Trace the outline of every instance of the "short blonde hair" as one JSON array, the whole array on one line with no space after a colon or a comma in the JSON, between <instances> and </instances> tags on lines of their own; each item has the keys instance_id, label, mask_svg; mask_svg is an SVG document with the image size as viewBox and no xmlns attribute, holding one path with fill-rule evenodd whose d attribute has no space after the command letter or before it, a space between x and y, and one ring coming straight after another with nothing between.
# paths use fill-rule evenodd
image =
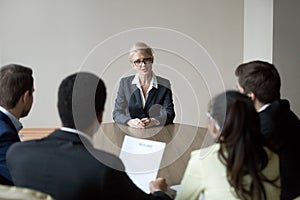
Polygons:
<instances>
[{"instance_id":1,"label":"short blonde hair","mask_svg":"<svg viewBox=\"0 0 300 200\"><path fill-rule=\"evenodd\" d=\"M141 53L141 54L149 56L153 58L153 49L146 44L147 43L142 42L138 42L134 44L130 50L129 58L131 61L132 56L136 53Z\"/></svg>"}]
</instances>

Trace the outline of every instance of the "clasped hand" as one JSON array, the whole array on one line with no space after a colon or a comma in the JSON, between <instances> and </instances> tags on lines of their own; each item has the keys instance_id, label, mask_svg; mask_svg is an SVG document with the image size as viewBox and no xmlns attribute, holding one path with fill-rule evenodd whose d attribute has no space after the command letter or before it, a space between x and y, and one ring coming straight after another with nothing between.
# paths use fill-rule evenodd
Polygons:
<instances>
[{"instance_id":1,"label":"clasped hand","mask_svg":"<svg viewBox=\"0 0 300 200\"><path fill-rule=\"evenodd\" d=\"M132 119L127 122L127 125L131 127L138 128L144 128L151 127L156 125L155 120L156 119L150 118L144 118L140 119L138 118L134 118L136 119Z\"/></svg>"}]
</instances>

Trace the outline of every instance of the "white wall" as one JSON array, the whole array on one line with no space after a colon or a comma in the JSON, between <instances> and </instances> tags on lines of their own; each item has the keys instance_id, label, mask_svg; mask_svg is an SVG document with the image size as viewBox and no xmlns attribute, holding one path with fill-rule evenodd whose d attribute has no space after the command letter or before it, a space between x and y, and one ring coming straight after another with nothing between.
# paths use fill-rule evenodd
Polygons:
<instances>
[{"instance_id":1,"label":"white wall","mask_svg":"<svg viewBox=\"0 0 300 200\"><path fill-rule=\"evenodd\" d=\"M299 22L300 16L299 10L300 6L300 1L296 0L288 0L282 1L278 0L274 0L274 45L273 57L274 63L280 72L282 84L281 91L282 98L285 98L289 100L291 105L292 110L300 117L300 81L299 77L300 71L300 58L299 54L300 50L300 26Z\"/></svg>"},{"instance_id":2,"label":"white wall","mask_svg":"<svg viewBox=\"0 0 300 200\"><path fill-rule=\"evenodd\" d=\"M281 92L281 97L289 100L293 111L300 117L300 80L298 77L300 73L300 66L299 68L300 59L299 55L300 49L300 41L299 37L300 33L300 26L298 22L300 15L298 11L300 4L299 0L288 0L284 1L278 0L244 0L244 7L245 11L244 18L244 61L246 62L255 59L259 59L274 63L280 74L282 83Z\"/></svg>"},{"instance_id":3,"label":"white wall","mask_svg":"<svg viewBox=\"0 0 300 200\"><path fill-rule=\"evenodd\" d=\"M148 43L155 48L155 63L154 70L157 74L170 79L173 88L176 114L175 122L197 125L206 125L205 113L210 96L226 88L235 88L234 68L243 61L243 1L237 0L189 0L185 1L177 0L161 0L145 1L129 0L125 1L97 0L64 0L60 1L40 0L29 0L25 1L13 0L0 0L0 64L18 63L30 66L34 69L35 85L36 90L34 104L30 115L22 121L25 127L56 127L60 125L56 109L56 103L57 89L60 82L64 77L78 70L86 70L93 71L102 77L106 83L108 94L104 122L111 122L113 105L119 78L124 75L132 73L127 56L128 50L135 41L142 40Z\"/></svg>"},{"instance_id":4,"label":"white wall","mask_svg":"<svg viewBox=\"0 0 300 200\"><path fill-rule=\"evenodd\" d=\"M252 60L263 60L268 62L272 62L273 48L273 0L244 0L244 59L244 63Z\"/></svg>"}]
</instances>

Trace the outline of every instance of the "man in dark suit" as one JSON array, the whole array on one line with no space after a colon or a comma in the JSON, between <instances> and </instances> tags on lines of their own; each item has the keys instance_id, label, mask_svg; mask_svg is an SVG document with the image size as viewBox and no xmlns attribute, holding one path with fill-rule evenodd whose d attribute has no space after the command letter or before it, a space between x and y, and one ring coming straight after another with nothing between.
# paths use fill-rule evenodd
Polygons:
<instances>
[{"instance_id":1,"label":"man in dark suit","mask_svg":"<svg viewBox=\"0 0 300 200\"><path fill-rule=\"evenodd\" d=\"M9 150L7 154L8 167L11 173L14 183L18 186L32 188L51 195L58 200L66 200L70 199L74 200L103 199L169 199L170 197L160 190L166 190L167 185L164 179L159 178L155 181L151 182L151 192L154 194L146 194L133 183L124 171L124 167L120 159L112 155L102 151L94 149L92 139L93 135L99 128L102 118L106 96L106 90L103 81L93 74L85 72L80 72L69 76L63 80L59 87L58 96L58 108L59 114L63 127L55 131L47 137L39 140L28 141L13 145Z\"/></svg>"},{"instance_id":2,"label":"man in dark suit","mask_svg":"<svg viewBox=\"0 0 300 200\"><path fill-rule=\"evenodd\" d=\"M280 160L280 170L281 186L282 190L280 199L287 200L293 199L300 195L300 186L299 182L300 178L300 164L298 160L300 153L300 120L290 109L290 103L286 100L280 99L280 89L281 83L279 74L274 65L263 61L253 61L251 62L242 64L236 69L235 73L238 78L238 89L243 93L247 94L254 102L255 108L259 112L261 127L261 131L264 137L265 143L270 149L278 153Z\"/></svg>"},{"instance_id":3,"label":"man in dark suit","mask_svg":"<svg viewBox=\"0 0 300 200\"><path fill-rule=\"evenodd\" d=\"M27 116L31 108L33 100L33 84L32 69L19 65L13 64L8 65L4 66L0 69L0 184L13 185L10 174L7 168L6 161L6 154L7 150L12 144L16 142L20 142L20 137L19 139L18 133L22 127L22 123L18 120L23 117Z\"/></svg>"}]
</instances>

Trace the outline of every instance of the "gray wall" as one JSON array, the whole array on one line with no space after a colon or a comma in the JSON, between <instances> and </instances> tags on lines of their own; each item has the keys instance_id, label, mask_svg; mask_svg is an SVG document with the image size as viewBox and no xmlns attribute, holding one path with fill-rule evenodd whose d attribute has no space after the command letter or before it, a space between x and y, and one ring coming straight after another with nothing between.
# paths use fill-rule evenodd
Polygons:
<instances>
[{"instance_id":1,"label":"gray wall","mask_svg":"<svg viewBox=\"0 0 300 200\"><path fill-rule=\"evenodd\" d=\"M206 125L206 119L205 114L210 96L227 88L235 88L235 80L233 72L237 64L243 62L243 0L191 0L185 1L163 0L144 1L130 0L125 1L97 0L65 0L61 1L39 0L29 0L25 1L13 0L0 0L0 64L18 63L30 66L34 69L35 85L35 99L32 111L28 117L22 120L25 127L58 127L60 124L56 109L56 103L57 89L60 82L65 76L79 70L87 70L95 72L103 78L107 85L108 96L105 113L104 122L111 122L113 105L119 78L124 75L132 74L127 55L128 50L133 43L140 40L145 41L155 48L155 61L154 70L157 74L170 79L173 88L176 114L175 122L196 125Z\"/></svg>"},{"instance_id":2,"label":"gray wall","mask_svg":"<svg viewBox=\"0 0 300 200\"><path fill-rule=\"evenodd\" d=\"M291 106L295 113L300 117L300 80L299 76L300 72L300 25L299 21L300 17L299 9L300 7L300 1L296 0L287 0L283 1L279 0L274 0L274 27L273 60L281 75L282 85L281 92L282 98L286 98L290 100Z\"/></svg>"}]
</instances>

